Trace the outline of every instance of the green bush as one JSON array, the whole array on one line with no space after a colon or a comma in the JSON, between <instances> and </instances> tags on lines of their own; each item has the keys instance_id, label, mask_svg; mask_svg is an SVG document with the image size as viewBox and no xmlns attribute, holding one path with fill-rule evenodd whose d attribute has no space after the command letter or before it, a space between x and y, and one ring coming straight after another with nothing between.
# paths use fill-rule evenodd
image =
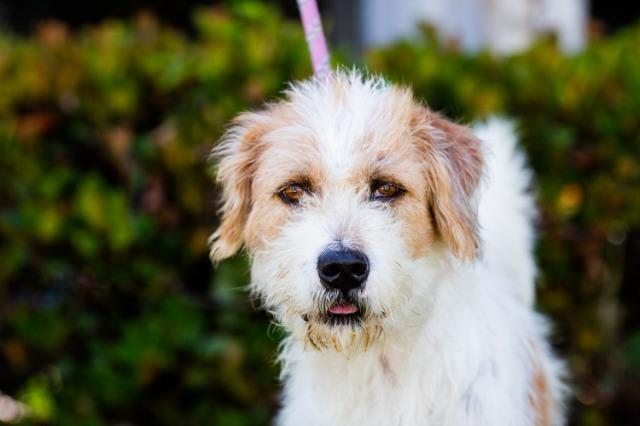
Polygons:
<instances>
[{"instance_id":1,"label":"green bush","mask_svg":"<svg viewBox=\"0 0 640 426\"><path fill-rule=\"evenodd\" d=\"M276 402L277 371L274 349L278 338L268 334L266 315L255 312L242 288L248 282L243 258L224 264L213 275L206 244L207 237L215 227L215 193L207 155L229 120L239 111L247 109L280 92L288 80L304 78L310 72L304 40L296 23L288 23L255 2L224 9L203 10L194 15L195 36L191 39L143 15L129 23L110 21L72 35L61 24L47 23L30 39L0 35L0 289L0 391L20 398L33 408L33 422L86 425L129 421L139 424L197 425L210 424L266 424Z\"/></svg>"},{"instance_id":2,"label":"green bush","mask_svg":"<svg viewBox=\"0 0 640 426\"><path fill-rule=\"evenodd\" d=\"M288 22L256 2L240 2L227 8L202 10L194 16L195 34L186 37L143 14L130 22L110 21L71 35L61 24L45 23L30 39L0 34L0 366L0 390L27 403L32 411L27 423L93 425L118 423L184 425L265 425L277 406L277 370L274 353L282 331L269 326L266 314L255 311L243 287L248 281L245 258L239 257L213 270L208 260L206 238L215 227L216 196L207 155L231 116L275 96L289 81L310 75L306 46L297 22ZM523 142L538 177L542 235L539 246L541 308L557 319L556 346L569 358L576 387L574 424L601 425L628 418L640 401L640 335L632 300L619 297L634 290L630 280L638 276L638 266L631 261L640 233L640 61L640 27L609 39L597 41L582 53L566 57L547 39L523 54L501 59L485 53L467 56L438 41L429 31L418 41L371 52L365 60L370 69L411 85L434 108L466 121L498 113L515 117L520 124Z\"/></svg>"}]
</instances>

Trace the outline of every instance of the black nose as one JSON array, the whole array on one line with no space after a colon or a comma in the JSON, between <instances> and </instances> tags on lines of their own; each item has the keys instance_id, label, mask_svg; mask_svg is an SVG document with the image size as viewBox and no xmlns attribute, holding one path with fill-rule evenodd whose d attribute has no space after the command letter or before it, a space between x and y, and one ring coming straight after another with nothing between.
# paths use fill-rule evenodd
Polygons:
<instances>
[{"instance_id":1,"label":"black nose","mask_svg":"<svg viewBox=\"0 0 640 426\"><path fill-rule=\"evenodd\" d=\"M361 251L350 249L341 248L336 250L328 249L323 252L318 259L317 270L322 283L327 287L339 290L345 292L363 285L369 273L369 265L367 257Z\"/></svg>"}]
</instances>

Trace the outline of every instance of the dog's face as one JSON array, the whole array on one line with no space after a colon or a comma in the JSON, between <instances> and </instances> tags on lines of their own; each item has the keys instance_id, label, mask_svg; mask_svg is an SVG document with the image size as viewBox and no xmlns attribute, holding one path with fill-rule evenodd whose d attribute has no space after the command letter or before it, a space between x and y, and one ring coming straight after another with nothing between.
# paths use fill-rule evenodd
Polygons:
<instances>
[{"instance_id":1,"label":"dog's face","mask_svg":"<svg viewBox=\"0 0 640 426\"><path fill-rule=\"evenodd\" d=\"M241 114L215 151L220 160L218 176L223 188L222 224L212 237L212 257L217 260L230 256L244 245L252 258L252 288L284 327L312 348L345 351L361 350L380 340L394 328L407 327L424 319L434 291L436 273L451 259L472 259L477 253L476 215L472 198L481 174L482 160L479 143L467 129L444 120L415 101L409 91L353 74L338 74L328 82L304 82L290 89L285 100L268 106L263 111Z\"/></svg>"}]
</instances>

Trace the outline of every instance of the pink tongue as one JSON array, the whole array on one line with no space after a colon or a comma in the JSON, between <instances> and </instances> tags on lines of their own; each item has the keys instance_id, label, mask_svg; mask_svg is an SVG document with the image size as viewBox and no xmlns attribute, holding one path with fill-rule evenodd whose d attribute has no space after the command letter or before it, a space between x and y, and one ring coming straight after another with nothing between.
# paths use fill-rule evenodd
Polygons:
<instances>
[{"instance_id":1,"label":"pink tongue","mask_svg":"<svg viewBox=\"0 0 640 426\"><path fill-rule=\"evenodd\" d=\"M329 310L330 313L337 315L347 315L352 314L357 312L358 310L356 306L351 304L347 304L349 305L338 305L332 306Z\"/></svg>"}]
</instances>

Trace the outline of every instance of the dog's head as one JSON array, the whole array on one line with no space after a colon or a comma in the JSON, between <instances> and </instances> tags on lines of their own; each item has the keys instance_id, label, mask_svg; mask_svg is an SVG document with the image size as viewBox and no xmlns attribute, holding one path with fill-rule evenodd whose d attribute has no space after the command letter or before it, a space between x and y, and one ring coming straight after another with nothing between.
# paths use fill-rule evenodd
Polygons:
<instances>
[{"instance_id":1,"label":"dog's head","mask_svg":"<svg viewBox=\"0 0 640 426\"><path fill-rule=\"evenodd\" d=\"M389 85L379 79L364 78L355 73L339 73L327 81L309 81L293 85L283 101L266 106L263 110L239 115L214 152L219 159L218 178L223 188L222 222L211 238L211 254L214 261L226 258L245 246L252 260L252 289L261 297L265 305L292 334L317 349L332 348L339 351L362 349L382 338L391 329L411 326L425 317L436 286L436 275L446 264L473 259L478 251L477 223L473 195L482 171L481 146L467 128L451 123L414 100L409 90Z\"/></svg>"}]
</instances>

